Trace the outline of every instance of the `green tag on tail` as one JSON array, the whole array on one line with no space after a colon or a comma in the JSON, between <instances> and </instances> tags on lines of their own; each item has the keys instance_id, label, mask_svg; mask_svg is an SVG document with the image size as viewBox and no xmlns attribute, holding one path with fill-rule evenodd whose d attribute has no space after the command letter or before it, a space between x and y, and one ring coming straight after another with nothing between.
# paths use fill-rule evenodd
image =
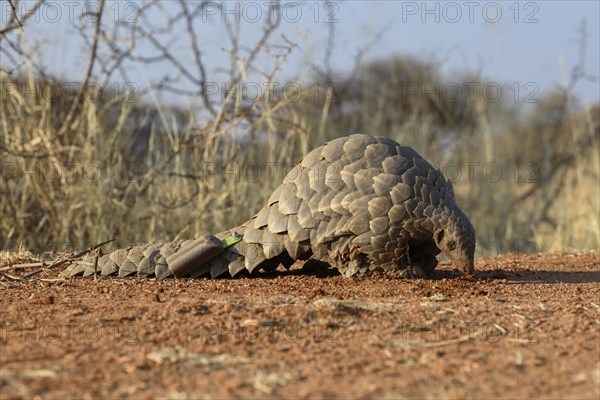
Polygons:
<instances>
[{"instance_id":1,"label":"green tag on tail","mask_svg":"<svg viewBox=\"0 0 600 400\"><path fill-rule=\"evenodd\" d=\"M243 237L244 236L235 232L231 236L227 237L220 241L224 249L234 245L238 243L242 240Z\"/></svg>"}]
</instances>

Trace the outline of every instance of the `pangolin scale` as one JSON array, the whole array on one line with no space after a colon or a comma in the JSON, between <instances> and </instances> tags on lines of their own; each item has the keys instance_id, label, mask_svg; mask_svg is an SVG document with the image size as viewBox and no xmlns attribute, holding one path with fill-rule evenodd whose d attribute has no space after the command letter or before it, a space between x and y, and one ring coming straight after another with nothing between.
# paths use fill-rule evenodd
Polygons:
<instances>
[{"instance_id":1,"label":"pangolin scale","mask_svg":"<svg viewBox=\"0 0 600 400\"><path fill-rule=\"evenodd\" d=\"M182 240L120 249L95 259L90 256L72 263L62 272L62 276L88 276L96 273L106 276L204 277L236 276L245 271L274 268L281 264L287 268L299 259L314 259L335 266L344 276L362 276L378 269L399 277L430 277L437 264L436 256L442 252L451 259L457 268L470 275L474 270L475 232L469 220L457 205L451 183L410 147L401 145L389 138L356 134L335 139L311 151L287 175L280 186L276 188L263 208L247 222L230 230L192 240ZM237 238L232 245L224 245L223 239Z\"/></svg>"}]
</instances>

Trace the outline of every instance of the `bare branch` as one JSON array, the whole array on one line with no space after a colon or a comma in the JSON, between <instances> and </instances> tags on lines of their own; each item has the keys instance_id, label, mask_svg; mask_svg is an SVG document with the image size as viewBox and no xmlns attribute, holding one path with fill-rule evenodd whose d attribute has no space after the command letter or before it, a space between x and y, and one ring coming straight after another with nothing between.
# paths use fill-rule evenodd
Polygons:
<instances>
[{"instance_id":1,"label":"bare branch","mask_svg":"<svg viewBox=\"0 0 600 400\"><path fill-rule=\"evenodd\" d=\"M73 102L61 129L58 134L58 136L62 136L74 121L77 110L83 100L84 93L89 84L96 59L98 44L100 37L101 22L104 8L105 0L100 0L97 16L95 30L94 40L83 85L77 96Z\"/></svg>"},{"instance_id":2,"label":"bare branch","mask_svg":"<svg viewBox=\"0 0 600 400\"><path fill-rule=\"evenodd\" d=\"M188 9L185 0L180 0L180 4L183 10L183 12L186 18L186 23L188 34L190 38L193 52L200 77L200 95L205 106L211 114L215 115L216 113L206 92L206 73L197 41L197 36L193 24L193 16ZM200 5L201 8L204 5Z\"/></svg>"},{"instance_id":3,"label":"bare branch","mask_svg":"<svg viewBox=\"0 0 600 400\"><path fill-rule=\"evenodd\" d=\"M22 29L24 25L31 16L35 14L35 13L39 8L46 0L38 0L32 9L20 20L19 19L16 12L16 5L13 4L11 0L8 0L12 8L13 13L9 22L6 27L0 29L0 39L8 33L13 30L18 28Z\"/></svg>"}]
</instances>

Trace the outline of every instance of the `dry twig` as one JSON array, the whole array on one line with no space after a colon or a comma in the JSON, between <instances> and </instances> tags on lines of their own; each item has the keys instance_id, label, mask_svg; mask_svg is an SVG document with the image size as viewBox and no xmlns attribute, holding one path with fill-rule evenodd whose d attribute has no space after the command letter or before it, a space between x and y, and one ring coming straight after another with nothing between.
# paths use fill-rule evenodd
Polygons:
<instances>
[{"instance_id":1,"label":"dry twig","mask_svg":"<svg viewBox=\"0 0 600 400\"><path fill-rule=\"evenodd\" d=\"M78 253L65 258L60 259L46 266L44 262L34 263L16 264L12 266L5 267L0 270L0 274L1 273L9 277L4 271L16 269L30 268L41 267L41 268L19 278L17 280L24 280L29 278L41 272L46 269L52 268L77 259L91 252L99 250L103 246L115 240L111 239L93 245L82 251Z\"/></svg>"}]
</instances>

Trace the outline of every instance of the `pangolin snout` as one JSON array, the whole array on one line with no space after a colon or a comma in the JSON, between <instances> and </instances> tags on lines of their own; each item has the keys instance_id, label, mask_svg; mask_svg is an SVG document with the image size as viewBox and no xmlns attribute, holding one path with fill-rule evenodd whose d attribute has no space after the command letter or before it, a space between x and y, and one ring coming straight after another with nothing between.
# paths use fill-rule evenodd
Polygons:
<instances>
[{"instance_id":1,"label":"pangolin snout","mask_svg":"<svg viewBox=\"0 0 600 400\"><path fill-rule=\"evenodd\" d=\"M455 263L456 266L458 270L462 271L465 275L473 275L474 271L474 266L472 261L460 261Z\"/></svg>"}]
</instances>

